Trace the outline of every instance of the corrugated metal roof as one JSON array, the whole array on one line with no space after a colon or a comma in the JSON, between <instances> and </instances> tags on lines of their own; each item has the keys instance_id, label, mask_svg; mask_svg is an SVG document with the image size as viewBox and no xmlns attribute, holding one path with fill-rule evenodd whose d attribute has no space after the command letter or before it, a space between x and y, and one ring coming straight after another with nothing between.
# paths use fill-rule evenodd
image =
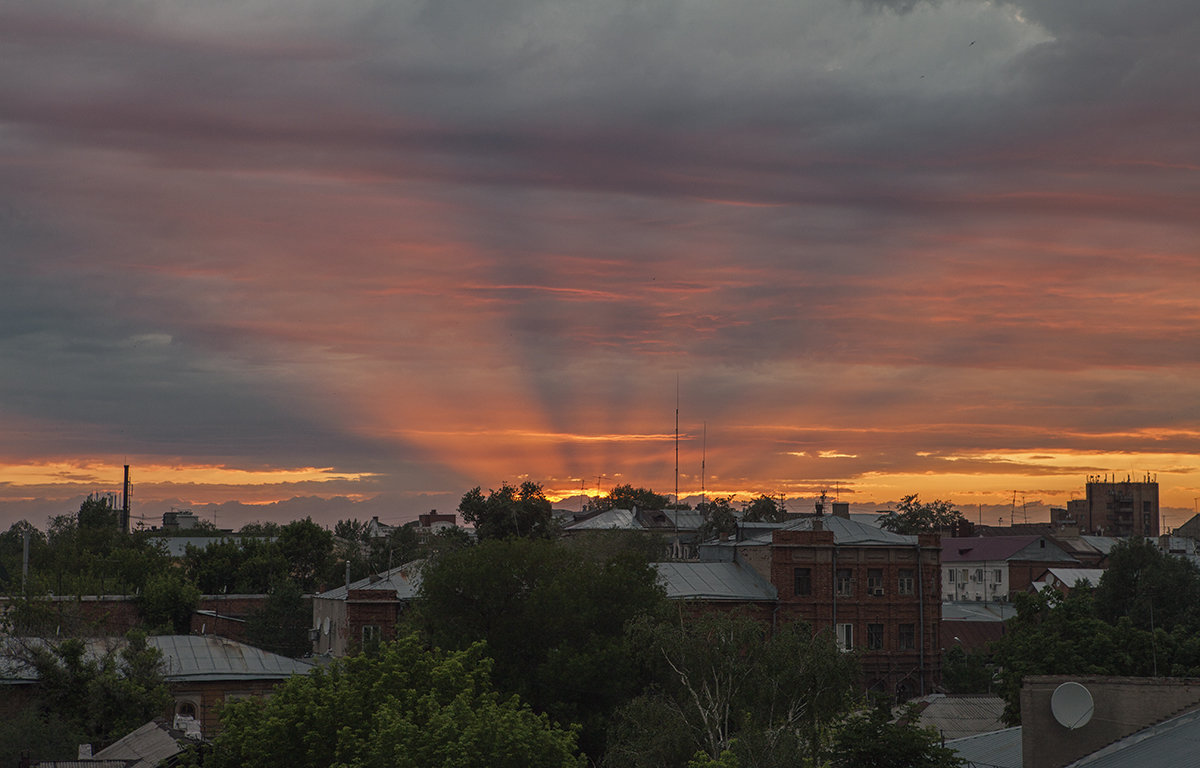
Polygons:
<instances>
[{"instance_id":1,"label":"corrugated metal roof","mask_svg":"<svg viewBox=\"0 0 1200 768\"><path fill-rule=\"evenodd\" d=\"M1200 766L1200 710L1193 710L1137 732L1070 764L1065 768L1125 768L1129 766L1169 766L1173 768L1185 768Z\"/></svg>"},{"instance_id":2,"label":"corrugated metal roof","mask_svg":"<svg viewBox=\"0 0 1200 768\"><path fill-rule=\"evenodd\" d=\"M610 509L578 522L573 523L564 527L565 530L575 531L586 530L640 530L644 527L634 519L634 514L632 510L618 509Z\"/></svg>"},{"instance_id":3,"label":"corrugated metal roof","mask_svg":"<svg viewBox=\"0 0 1200 768\"><path fill-rule=\"evenodd\" d=\"M1018 726L988 733L947 741L946 746L952 749L965 761L968 768L1023 768L1022 747L1022 728Z\"/></svg>"},{"instance_id":4,"label":"corrugated metal roof","mask_svg":"<svg viewBox=\"0 0 1200 768\"><path fill-rule=\"evenodd\" d=\"M920 711L919 726L935 728L945 739L953 739L993 732L1004 727L1002 716L1005 704L1003 698L990 694L962 694L958 695L932 694L917 701L924 705Z\"/></svg>"},{"instance_id":5,"label":"corrugated metal roof","mask_svg":"<svg viewBox=\"0 0 1200 768\"><path fill-rule=\"evenodd\" d=\"M130 768L153 768L163 761L181 752L182 748L177 740L167 730L165 725L156 721L151 721L94 754L94 759L115 759L128 760Z\"/></svg>"},{"instance_id":6,"label":"corrugated metal roof","mask_svg":"<svg viewBox=\"0 0 1200 768\"><path fill-rule=\"evenodd\" d=\"M354 582L349 585L349 590L369 590L393 591L399 600L410 600L414 598L420 584L420 569L421 561L414 561ZM342 586L314 595L314 599L345 600L347 596L347 585Z\"/></svg>"},{"instance_id":7,"label":"corrugated metal roof","mask_svg":"<svg viewBox=\"0 0 1200 768\"><path fill-rule=\"evenodd\" d=\"M666 587L667 597L672 599L774 601L778 597L774 587L750 568L734 562L665 562L653 564L659 574L659 581Z\"/></svg>"}]
</instances>

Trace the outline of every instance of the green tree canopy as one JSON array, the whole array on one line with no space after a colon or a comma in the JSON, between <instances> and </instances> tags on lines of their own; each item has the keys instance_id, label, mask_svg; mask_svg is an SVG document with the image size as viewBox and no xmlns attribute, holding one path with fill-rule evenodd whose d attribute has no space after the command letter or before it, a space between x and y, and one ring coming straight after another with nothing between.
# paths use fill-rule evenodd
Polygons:
<instances>
[{"instance_id":1,"label":"green tree canopy","mask_svg":"<svg viewBox=\"0 0 1200 768\"><path fill-rule=\"evenodd\" d=\"M868 712L859 713L851 717L838 729L833 751L832 768L956 768L964 764L953 750L942 745L940 735L934 730L891 720L891 713L887 708L877 707Z\"/></svg>"},{"instance_id":2,"label":"green tree canopy","mask_svg":"<svg viewBox=\"0 0 1200 768\"><path fill-rule=\"evenodd\" d=\"M311 652L312 644L308 636L313 614L311 600L307 600L294 581L282 580L272 585L263 606L246 616L246 635L249 643L259 648L288 657L299 658Z\"/></svg>"},{"instance_id":3,"label":"green tree canopy","mask_svg":"<svg viewBox=\"0 0 1200 768\"><path fill-rule=\"evenodd\" d=\"M496 768L582 768L584 761L576 754L575 735L536 715L516 697L505 698L493 689L489 676L490 664L480 643L459 651L424 650L414 636L383 644L376 655L349 656L307 675L291 677L267 699L255 698L229 703L222 712L222 730L204 764L213 768L309 768L387 766L394 768L470 768L475 765Z\"/></svg>"},{"instance_id":4,"label":"green tree canopy","mask_svg":"<svg viewBox=\"0 0 1200 768\"><path fill-rule=\"evenodd\" d=\"M511 537L547 538L554 534L555 529L550 501L546 499L541 485L527 480L518 487L504 483L499 490L491 490L485 498L478 486L464 494L457 509L465 521L473 525L480 540Z\"/></svg>"},{"instance_id":5,"label":"green tree canopy","mask_svg":"<svg viewBox=\"0 0 1200 768\"><path fill-rule=\"evenodd\" d=\"M701 541L715 538L722 534L731 535L736 531L737 523L737 517L731 505L732 496L728 497L715 497L707 501L704 505L705 520L698 531L698 535Z\"/></svg>"},{"instance_id":6,"label":"green tree canopy","mask_svg":"<svg viewBox=\"0 0 1200 768\"><path fill-rule=\"evenodd\" d=\"M626 641L625 626L631 618L660 609L665 599L656 579L657 573L636 552L591 552L584 543L521 539L485 540L476 546L444 552L424 569L414 613L417 623L438 647L463 648L478 640L486 641L489 654L495 659L495 680L499 689L518 694L534 708L564 723L577 722L583 724L582 744L590 756L601 751L603 730L610 712L640 690L641 676Z\"/></svg>"},{"instance_id":7,"label":"green tree canopy","mask_svg":"<svg viewBox=\"0 0 1200 768\"><path fill-rule=\"evenodd\" d=\"M147 582L137 600L137 607L143 622L153 634L189 634L191 630L191 621L192 615L199 603L201 593L195 585L187 580L176 570L153 575Z\"/></svg>"},{"instance_id":8,"label":"green tree canopy","mask_svg":"<svg viewBox=\"0 0 1200 768\"><path fill-rule=\"evenodd\" d=\"M896 506L896 509L882 518L879 523L880 527L893 532L907 535L948 530L965 521L963 515L953 507L951 502L940 500L923 503L919 501L918 494L906 495Z\"/></svg>"},{"instance_id":9,"label":"green tree canopy","mask_svg":"<svg viewBox=\"0 0 1200 768\"><path fill-rule=\"evenodd\" d=\"M597 499L592 503L591 508L603 511L614 509L620 509L659 510L666 509L670 502L670 497L656 493L650 489L642 487L635 487L630 484L615 486L607 496Z\"/></svg>"},{"instance_id":10,"label":"green tree canopy","mask_svg":"<svg viewBox=\"0 0 1200 768\"><path fill-rule=\"evenodd\" d=\"M774 498L761 493L747 505L742 518L745 522L782 522L786 517L786 509Z\"/></svg>"},{"instance_id":11,"label":"green tree canopy","mask_svg":"<svg viewBox=\"0 0 1200 768\"><path fill-rule=\"evenodd\" d=\"M1160 551L1153 542L1142 538L1121 540L1109 553L1108 565L1095 592L1097 615L1111 624L1126 616L1136 628L1146 630L1161 628L1169 632L1179 625L1200 631L1200 569L1189 560Z\"/></svg>"},{"instance_id":12,"label":"green tree canopy","mask_svg":"<svg viewBox=\"0 0 1200 768\"><path fill-rule=\"evenodd\" d=\"M64 759L75 756L78 743L90 743L99 749L166 711L171 699L163 678L161 652L149 646L143 633L130 632L124 643L111 648L76 637L12 641L6 647L6 655L27 664L36 671L37 681L33 686L32 710L38 716L28 718L28 727L45 727L72 734L75 743L57 745L51 734L39 733L12 734L20 746L36 743L53 744L58 754L38 756ZM14 745L0 743L0 755L10 753Z\"/></svg>"},{"instance_id":13,"label":"green tree canopy","mask_svg":"<svg viewBox=\"0 0 1200 768\"><path fill-rule=\"evenodd\" d=\"M854 656L840 652L830 633L815 633L804 623L790 621L770 634L761 622L737 614L704 614L694 618L664 622L643 620L632 625L633 644L644 652L655 676L652 690L622 709L605 763L611 766L680 766L699 749L716 761L729 749L745 765L795 765L802 757L819 758L825 749L829 728L846 713L854 698L858 669ZM672 736L686 734L686 741L663 738L666 728L673 729Z\"/></svg>"}]
</instances>

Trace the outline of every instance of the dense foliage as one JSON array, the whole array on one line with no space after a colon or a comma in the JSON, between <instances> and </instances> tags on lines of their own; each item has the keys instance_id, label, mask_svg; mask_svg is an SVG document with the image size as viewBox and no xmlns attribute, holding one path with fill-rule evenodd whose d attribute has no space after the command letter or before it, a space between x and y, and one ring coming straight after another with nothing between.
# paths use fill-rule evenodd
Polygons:
<instances>
[{"instance_id":1,"label":"dense foliage","mask_svg":"<svg viewBox=\"0 0 1200 768\"><path fill-rule=\"evenodd\" d=\"M477 536L481 540L511 537L548 538L555 532L551 503L545 496L541 485L527 480L518 487L504 483L500 489L493 490L485 497L478 486L467 492L461 499L458 509L464 520L474 526Z\"/></svg>"},{"instance_id":2,"label":"dense foliage","mask_svg":"<svg viewBox=\"0 0 1200 768\"><path fill-rule=\"evenodd\" d=\"M896 505L896 509L883 517L879 522L880 527L895 533L910 535L928 532L947 531L952 530L958 525L965 522L963 515L948 501L938 500L924 503L920 502L916 494L904 496Z\"/></svg>"},{"instance_id":3,"label":"dense foliage","mask_svg":"<svg viewBox=\"0 0 1200 768\"><path fill-rule=\"evenodd\" d=\"M838 730L832 754L832 768L955 768L964 764L954 751L942 745L940 735L934 730L921 728L892 720L891 712L886 708L875 708L869 711L858 713L847 720Z\"/></svg>"},{"instance_id":4,"label":"dense foliage","mask_svg":"<svg viewBox=\"0 0 1200 768\"><path fill-rule=\"evenodd\" d=\"M1037 594L1020 594L1014 599L1018 614L1006 624L1005 635L995 645L995 660L1001 671L1001 690L1006 700L1005 719L1011 724L1020 723L1020 685L1024 675L1077 674L1152 676L1200 676L1200 619L1195 602L1200 594L1200 570L1184 559L1160 552L1152 543L1136 539L1119 542L1109 554L1109 566L1095 591L1078 584L1068 597L1053 589Z\"/></svg>"},{"instance_id":5,"label":"dense foliage","mask_svg":"<svg viewBox=\"0 0 1200 768\"><path fill-rule=\"evenodd\" d=\"M728 750L745 766L792 766L801 757L817 758L826 750L831 729L853 703L859 671L854 656L840 652L829 633L815 633L804 623L786 623L771 634L761 622L737 614L705 614L693 617L662 621L645 618L631 626L631 636L651 670L653 684L645 693L622 708L608 746L605 765L616 767L682 766L699 751L718 762Z\"/></svg>"},{"instance_id":6,"label":"dense foliage","mask_svg":"<svg viewBox=\"0 0 1200 768\"><path fill-rule=\"evenodd\" d=\"M634 552L592 548L587 542L515 539L485 540L478 545L443 554L424 570L415 611L417 625L436 647L463 648L482 640L495 662L495 682L501 690L518 694L536 709L563 723L582 723L584 748L592 755L601 747L603 727L611 710L639 691L640 677L626 640L625 625L634 617L659 610L665 600L654 570Z\"/></svg>"},{"instance_id":7,"label":"dense foliage","mask_svg":"<svg viewBox=\"0 0 1200 768\"><path fill-rule=\"evenodd\" d=\"M387 766L397 768L472 768L477 765L498 768L581 768L584 762L576 753L575 734L530 711L517 697L505 697L492 688L490 666L481 643L460 651L425 650L414 635L381 646L376 655L362 654L336 661L305 676L295 676L279 687L269 699L253 698L228 704L222 714L223 729L203 764L210 767L303 768Z\"/></svg>"},{"instance_id":8,"label":"dense foliage","mask_svg":"<svg viewBox=\"0 0 1200 768\"><path fill-rule=\"evenodd\" d=\"M5 656L33 671L38 681L32 685L32 703L20 712L16 721L0 725L0 763L13 764L21 751L37 744L40 758L74 758L79 743L88 743L100 748L165 712L170 701L161 666L161 653L148 645L144 633L130 632L124 643L114 645L74 638L6 638Z\"/></svg>"}]
</instances>

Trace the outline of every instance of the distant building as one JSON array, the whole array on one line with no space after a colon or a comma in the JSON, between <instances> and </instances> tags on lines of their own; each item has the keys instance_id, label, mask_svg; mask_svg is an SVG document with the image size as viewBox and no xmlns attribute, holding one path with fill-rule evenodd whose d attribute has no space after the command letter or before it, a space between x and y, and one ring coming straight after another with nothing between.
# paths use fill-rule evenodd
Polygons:
<instances>
[{"instance_id":1,"label":"distant building","mask_svg":"<svg viewBox=\"0 0 1200 768\"><path fill-rule=\"evenodd\" d=\"M1046 536L1009 536L995 537L946 538L942 540L941 571L941 598L948 601L972 601L985 602L1009 600L1012 594L1025 591L1050 567L1079 567L1079 561L1059 547Z\"/></svg>"},{"instance_id":2,"label":"distant building","mask_svg":"<svg viewBox=\"0 0 1200 768\"><path fill-rule=\"evenodd\" d=\"M172 510L163 514L162 519L162 526L165 531L189 530L197 527L200 520L191 510Z\"/></svg>"},{"instance_id":3,"label":"distant building","mask_svg":"<svg viewBox=\"0 0 1200 768\"><path fill-rule=\"evenodd\" d=\"M1139 536L1152 539L1160 535L1159 491L1157 482L1147 475L1141 482L1127 478L1123 481L1108 480L1107 476L1089 476L1086 486L1086 498L1069 501L1066 510L1051 509L1052 521L1057 526L1076 526L1080 533L1118 537Z\"/></svg>"}]
</instances>

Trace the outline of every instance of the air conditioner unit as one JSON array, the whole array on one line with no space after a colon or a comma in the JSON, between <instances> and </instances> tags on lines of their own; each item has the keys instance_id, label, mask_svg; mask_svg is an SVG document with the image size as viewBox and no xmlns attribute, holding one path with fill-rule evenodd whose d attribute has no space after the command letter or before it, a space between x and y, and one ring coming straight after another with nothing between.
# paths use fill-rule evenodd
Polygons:
<instances>
[{"instance_id":1,"label":"air conditioner unit","mask_svg":"<svg viewBox=\"0 0 1200 768\"><path fill-rule=\"evenodd\" d=\"M319 628L313 628L309 630L309 638L310 642L316 642L319 638L320 631Z\"/></svg>"},{"instance_id":2,"label":"air conditioner unit","mask_svg":"<svg viewBox=\"0 0 1200 768\"><path fill-rule=\"evenodd\" d=\"M875 596L882 596L884 593L884 589L881 587L874 587L870 593Z\"/></svg>"}]
</instances>

